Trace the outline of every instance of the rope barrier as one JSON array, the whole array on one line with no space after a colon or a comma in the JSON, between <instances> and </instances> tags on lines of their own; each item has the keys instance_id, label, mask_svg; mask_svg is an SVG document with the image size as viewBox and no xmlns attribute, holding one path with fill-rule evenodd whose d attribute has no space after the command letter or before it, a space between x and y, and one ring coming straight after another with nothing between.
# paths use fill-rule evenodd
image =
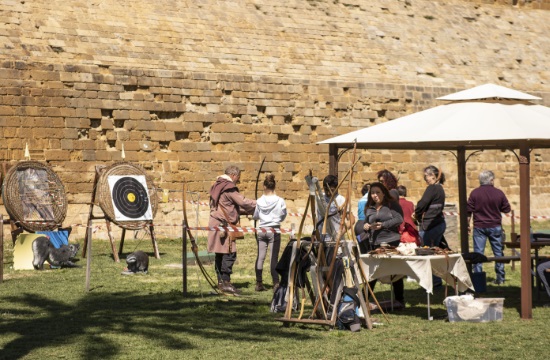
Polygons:
<instances>
[{"instance_id":1,"label":"rope barrier","mask_svg":"<svg viewBox=\"0 0 550 360\"><path fill-rule=\"evenodd\" d=\"M236 232L257 233L282 233L280 234L294 233L293 229L288 229L265 227L267 228L261 227L256 228L243 226L244 227L232 226L226 226L204 227L188 227L189 230L216 231ZM151 225L155 227L181 227L181 224L170 224L154 223L152 224L147 224L142 228L145 228ZM91 226L94 233L104 228L101 225ZM89 226L82 224L71 224L67 226L76 227L86 228ZM62 227L62 224L57 224L58 227ZM32 222L35 223L41 223L37 222Z\"/></svg>"},{"instance_id":2,"label":"rope barrier","mask_svg":"<svg viewBox=\"0 0 550 360\"><path fill-rule=\"evenodd\" d=\"M190 204L205 206L209 206L209 204L204 202L195 201L187 200L186 202ZM293 217L301 217L304 215L298 212L290 212L286 215ZM530 216L530 219L550 219L550 216ZM460 214L457 212L443 212L444 215L449 216L457 216ZM181 199L169 198L169 202L184 202ZM505 214L501 214L506 217L511 217L513 216L509 213ZM519 219L519 215L516 214L514 217ZM310 214L305 215L309 218L311 218Z\"/></svg>"},{"instance_id":3,"label":"rope barrier","mask_svg":"<svg viewBox=\"0 0 550 360\"><path fill-rule=\"evenodd\" d=\"M190 230L219 231L229 231L257 233L269 233L273 232L286 234L287 233L292 233L291 229L269 228L264 228L260 227L256 228L252 227L225 227L220 226L216 227L189 227ZM181 227L181 224L154 223L152 224L147 224L147 226L151 225L157 227ZM88 226L84 224L74 223L69 225L55 224L55 227L76 227L87 228ZM550 216L545 216L535 215L530 217L531 220L545 220L550 219ZM458 216L459 212L444 212L445 215L450 216ZM50 222L42 222L32 221L33 224L42 225L44 224L49 225L53 224ZM103 229L103 226L91 226L94 233L98 230ZM288 213L289 216L302 216L301 214L295 213ZM502 214L503 216L512 218L512 214ZM519 219L521 217L516 213L513 218ZM16 223L21 224L20 220L15 222ZM307 216L311 218L311 215Z\"/></svg>"}]
</instances>

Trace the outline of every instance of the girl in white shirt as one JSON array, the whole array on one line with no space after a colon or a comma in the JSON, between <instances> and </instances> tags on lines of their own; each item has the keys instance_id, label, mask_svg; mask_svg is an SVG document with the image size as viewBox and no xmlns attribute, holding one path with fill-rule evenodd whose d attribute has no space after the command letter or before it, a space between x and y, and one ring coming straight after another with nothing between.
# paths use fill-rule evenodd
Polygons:
<instances>
[{"instance_id":1,"label":"girl in white shirt","mask_svg":"<svg viewBox=\"0 0 550 360\"><path fill-rule=\"evenodd\" d=\"M255 212L253 216L254 220L259 220L259 227L264 228L280 228L280 224L286 218L287 212L285 200L275 194L276 181L274 174L267 174L264 183L264 193L257 201ZM257 234L258 251L255 268L256 274L256 291L265 291L266 289L263 285L262 277L263 267L268 247L271 249L270 254L270 270L273 283L273 290L275 291L279 285L279 277L276 268L280 248L281 234L273 232L261 232Z\"/></svg>"}]
</instances>

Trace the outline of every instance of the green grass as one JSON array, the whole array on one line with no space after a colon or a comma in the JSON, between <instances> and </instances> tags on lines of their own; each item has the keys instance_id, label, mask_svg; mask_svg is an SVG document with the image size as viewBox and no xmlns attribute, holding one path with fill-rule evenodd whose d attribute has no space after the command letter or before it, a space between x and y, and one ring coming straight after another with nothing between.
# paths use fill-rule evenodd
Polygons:
<instances>
[{"instance_id":1,"label":"green grass","mask_svg":"<svg viewBox=\"0 0 550 360\"><path fill-rule=\"evenodd\" d=\"M213 296L194 265L189 268L188 295L182 295L182 271L176 265L181 263L181 240L159 240L161 260L152 258L152 247L148 241L127 240L125 251L144 250L151 256L149 275L120 276L124 263L114 263L107 241L94 241L90 292L85 291L85 258L80 261L82 268L38 271L15 271L11 269L11 242L5 245L5 260L4 281L0 286L0 359L42 359L46 358L81 359L275 359L354 359L370 357L381 359L460 359L464 358L505 359L546 359L550 326L550 308L540 307L547 295L541 294L541 302L534 293L533 320L520 320L520 267L513 271L507 266L507 284L499 288L488 284L488 291L482 297L505 297L504 321L488 323L450 323L445 321L444 290L439 288L431 298L434 321L426 320L426 293L414 283L406 283L407 309L389 315L389 323L379 315L374 315L384 324L371 331L364 329L360 333L332 330L313 325L293 325L287 328L275 320L282 315L268 312L272 291L258 293L254 291L254 263L256 248L253 238L247 237L240 245L233 282L244 291L241 297ZM389 286L377 284L376 293L379 300L389 299ZM494 271L486 265L488 283L494 278ZM213 265L207 265L208 269L213 273ZM264 270L264 279L270 278Z\"/></svg>"}]
</instances>

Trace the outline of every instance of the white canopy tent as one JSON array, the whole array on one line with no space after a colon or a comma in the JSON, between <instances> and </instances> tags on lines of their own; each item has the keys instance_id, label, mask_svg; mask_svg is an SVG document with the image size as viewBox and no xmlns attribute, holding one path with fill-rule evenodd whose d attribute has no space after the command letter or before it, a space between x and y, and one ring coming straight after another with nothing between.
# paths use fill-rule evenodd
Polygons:
<instances>
[{"instance_id":1,"label":"white canopy tent","mask_svg":"<svg viewBox=\"0 0 550 360\"><path fill-rule=\"evenodd\" d=\"M537 147L537 140L546 145L550 144L550 108L530 103L526 100L541 100L536 97L492 84L488 84L468 90L438 98L438 100L453 100L452 102L386 122L325 140L318 144L352 144L356 138L358 144L368 144L368 148L419 149L455 149L459 146L476 149L487 148L517 148L519 141L528 141L533 147ZM464 100L459 99L458 94L463 94Z\"/></svg>"},{"instance_id":2,"label":"white canopy tent","mask_svg":"<svg viewBox=\"0 0 550 360\"><path fill-rule=\"evenodd\" d=\"M503 149L513 150L519 160L520 174L520 227L521 259L523 264L530 264L530 222L529 159L531 148L550 148L550 108L529 102L540 98L493 84L487 84L438 98L449 103L383 123L324 140L318 144L329 144L330 173L336 174L339 149L352 148L356 142L359 149L379 149L456 150L458 173L460 225L462 252L468 252L468 242L466 204L466 150ZM521 312L522 318L532 318L531 268L527 266L522 266L522 289L521 293L522 307ZM514 151L519 149L519 155Z\"/></svg>"}]
</instances>

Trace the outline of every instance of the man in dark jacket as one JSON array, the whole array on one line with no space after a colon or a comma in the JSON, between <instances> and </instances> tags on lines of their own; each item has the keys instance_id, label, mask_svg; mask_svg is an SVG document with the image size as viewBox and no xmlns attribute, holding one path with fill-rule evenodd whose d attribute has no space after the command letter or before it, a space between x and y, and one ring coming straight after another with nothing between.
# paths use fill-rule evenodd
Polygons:
<instances>
[{"instance_id":1,"label":"man in dark jacket","mask_svg":"<svg viewBox=\"0 0 550 360\"><path fill-rule=\"evenodd\" d=\"M500 190L494 187L494 172L487 170L481 172L479 176L480 186L472 191L468 200L467 208L468 218L468 224L473 214L473 222L474 226L473 237L473 244L474 252L484 253L487 239L489 239L494 256L503 256L502 231L502 217L501 213L508 213L512 210L509 203L504 193ZM504 264L495 262L495 267L496 277L495 284L502 284L505 280ZM473 264L473 272L482 272L482 264Z\"/></svg>"}]
</instances>

